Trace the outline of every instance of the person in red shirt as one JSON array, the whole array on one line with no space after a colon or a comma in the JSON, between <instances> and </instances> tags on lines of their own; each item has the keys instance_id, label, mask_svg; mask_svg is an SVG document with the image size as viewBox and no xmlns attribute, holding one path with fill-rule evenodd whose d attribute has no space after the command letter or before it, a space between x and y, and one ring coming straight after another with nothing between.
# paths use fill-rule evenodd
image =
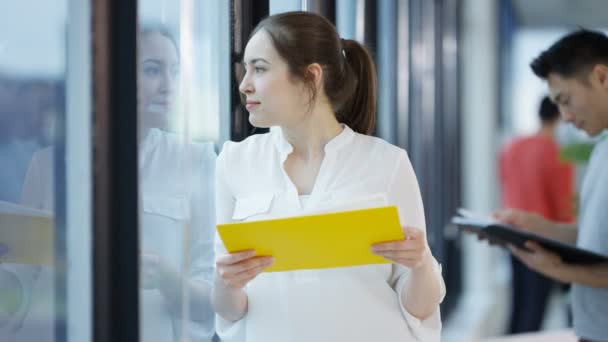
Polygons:
<instances>
[{"instance_id":1,"label":"person in red shirt","mask_svg":"<svg viewBox=\"0 0 608 342\"><path fill-rule=\"evenodd\" d=\"M503 209L519 209L536 213L550 220L570 223L574 218L573 166L561 160L559 156L559 146L554 137L560 114L558 109L547 96L541 102L539 112L541 127L537 133L529 136L516 138L501 151L499 169ZM539 330L541 325L550 291L553 284L552 280L528 268L516 258L512 257L512 276L513 294L509 333L519 333Z\"/></svg>"}]
</instances>

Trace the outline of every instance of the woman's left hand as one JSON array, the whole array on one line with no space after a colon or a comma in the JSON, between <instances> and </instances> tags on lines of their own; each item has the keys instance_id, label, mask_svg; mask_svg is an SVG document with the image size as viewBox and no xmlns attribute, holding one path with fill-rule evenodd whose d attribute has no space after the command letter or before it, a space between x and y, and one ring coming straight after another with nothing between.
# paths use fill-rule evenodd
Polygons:
<instances>
[{"instance_id":1,"label":"woman's left hand","mask_svg":"<svg viewBox=\"0 0 608 342\"><path fill-rule=\"evenodd\" d=\"M141 253L140 270L141 275L140 280L140 287L144 289L158 289L165 276L166 278L169 273L169 267L159 255L155 253L145 253Z\"/></svg>"},{"instance_id":2,"label":"woman's left hand","mask_svg":"<svg viewBox=\"0 0 608 342\"><path fill-rule=\"evenodd\" d=\"M379 243L372 245L371 249L373 253L392 261L412 269L416 269L431 261L432 257L426 238L425 231L411 227L405 227L403 230L405 238L401 240Z\"/></svg>"}]
</instances>

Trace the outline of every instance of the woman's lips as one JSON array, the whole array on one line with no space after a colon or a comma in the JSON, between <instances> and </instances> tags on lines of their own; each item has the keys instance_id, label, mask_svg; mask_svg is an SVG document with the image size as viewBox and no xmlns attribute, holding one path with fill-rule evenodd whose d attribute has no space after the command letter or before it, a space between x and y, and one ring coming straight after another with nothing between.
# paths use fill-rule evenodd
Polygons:
<instances>
[{"instance_id":1,"label":"woman's lips","mask_svg":"<svg viewBox=\"0 0 608 342\"><path fill-rule=\"evenodd\" d=\"M247 110L250 110L254 108L260 104L260 102L252 101L248 101L247 100L246 105Z\"/></svg>"}]
</instances>

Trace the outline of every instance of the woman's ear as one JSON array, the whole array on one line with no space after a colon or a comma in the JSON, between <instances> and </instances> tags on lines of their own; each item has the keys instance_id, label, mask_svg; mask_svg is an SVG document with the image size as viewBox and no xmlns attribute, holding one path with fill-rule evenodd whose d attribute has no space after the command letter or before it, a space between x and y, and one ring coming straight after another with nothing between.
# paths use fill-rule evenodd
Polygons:
<instances>
[{"instance_id":1,"label":"woman's ear","mask_svg":"<svg viewBox=\"0 0 608 342\"><path fill-rule=\"evenodd\" d=\"M315 86L315 87L318 91L320 89L322 85L323 73L323 68L317 63L311 63L307 68L307 72L311 81L312 81Z\"/></svg>"}]
</instances>

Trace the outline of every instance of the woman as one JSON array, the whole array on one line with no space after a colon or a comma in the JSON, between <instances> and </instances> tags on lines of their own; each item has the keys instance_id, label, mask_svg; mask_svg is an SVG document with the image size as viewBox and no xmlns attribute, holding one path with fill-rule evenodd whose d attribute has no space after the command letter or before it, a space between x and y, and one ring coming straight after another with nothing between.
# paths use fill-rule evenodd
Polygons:
<instances>
[{"instance_id":1,"label":"woman","mask_svg":"<svg viewBox=\"0 0 608 342\"><path fill-rule=\"evenodd\" d=\"M355 41L340 39L333 25L321 16L305 12L293 12L268 17L256 27L246 47L244 56L245 74L239 88L245 98L250 122L257 127L279 126L267 134L253 136L240 143L227 142L217 160L216 179L217 218L219 223L264 219L338 207L349 208L391 204L397 206L406 239L369 246L373 252L394 262L393 264L273 273L260 273L274 262L272 257L256 257L252 250L229 254L219 244L212 301L217 314L216 331L226 341L268 342L273 341L439 341L441 325L439 306L445 292L439 266L431 254L424 233L425 225L422 202L416 178L405 151L368 135L373 130L376 92L375 67L367 51ZM378 202L370 204L370 198L383 198Z\"/></svg>"},{"instance_id":2,"label":"woman","mask_svg":"<svg viewBox=\"0 0 608 342\"><path fill-rule=\"evenodd\" d=\"M210 303L214 256L213 245L214 234L213 173L215 166L215 154L212 144L191 143L183 137L166 131L175 102L179 67L178 49L172 37L163 26L143 28L139 36L139 165L142 213L140 217L141 279L140 305L141 341L168 342L183 340L211 341L214 334L214 316ZM44 267L16 265L8 265L4 268L16 276L24 289L20 306L4 326L9 341L53 341L53 293L52 270ZM23 191L23 204L53 212L53 147L37 152L30 165ZM188 290L188 321L183 321L183 291Z\"/></svg>"}]
</instances>

